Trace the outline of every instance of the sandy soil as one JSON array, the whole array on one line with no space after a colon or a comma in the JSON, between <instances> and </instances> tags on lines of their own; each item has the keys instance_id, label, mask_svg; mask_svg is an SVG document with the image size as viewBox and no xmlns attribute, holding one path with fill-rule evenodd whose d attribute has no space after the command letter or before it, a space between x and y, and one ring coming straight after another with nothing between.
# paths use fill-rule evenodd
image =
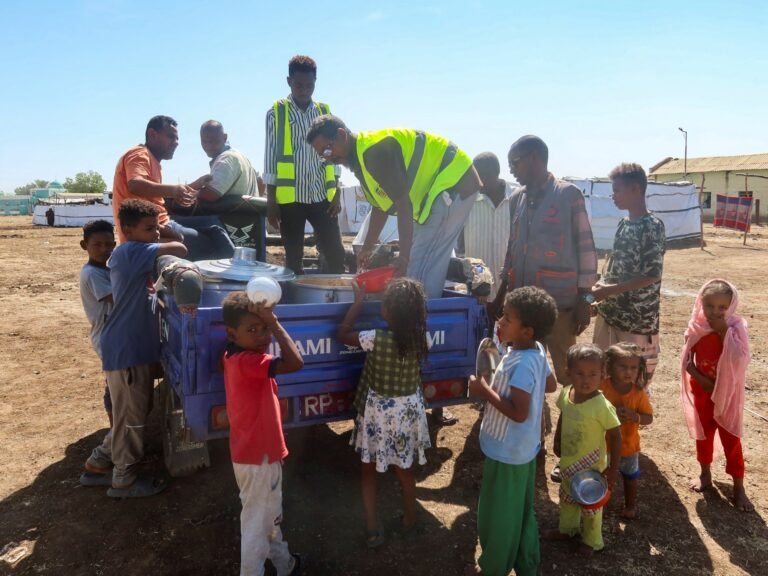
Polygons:
<instances>
[{"instance_id":1,"label":"sandy soil","mask_svg":"<svg viewBox=\"0 0 768 576\"><path fill-rule=\"evenodd\" d=\"M29 552L13 564L7 554L0 561L0 573L69 575L132 574L237 574L239 551L239 503L225 440L211 443L212 468L174 482L163 495L143 501L113 501L100 489L81 489L77 481L84 459L106 431L107 421L101 405L102 379L78 296L78 272L85 259L75 229L32 227L27 217L0 218L0 312L5 320L0 331L0 444L3 456L0 477L0 549L12 542ZM662 310L662 360L652 389L657 421L643 433L640 518L628 524L620 519L621 489L607 508L604 525L607 549L590 560L575 558L569 545L542 543L543 574L768 574L768 530L763 519L768 511L766 421L748 412L745 416L746 487L757 509L752 515L735 511L730 504L731 486L720 462L715 467L715 491L705 496L688 491L688 480L698 472L693 446L684 428L678 401L678 355L683 331L696 292L705 279L717 275L732 279L742 291L742 312L750 319L753 356L748 382L746 407L760 415L768 416L768 323L764 271L768 262L768 233L757 227L744 248L738 235L706 228L707 247L671 250L666 256ZM470 405L458 408L459 424L433 431L435 447L428 452L429 463L418 471L419 512L427 533L406 542L392 536L384 547L371 553L364 546L356 459L347 444L351 427L346 423L289 432L287 440L291 454L286 464L284 484L285 535L292 549L307 555L304 575L455 575L476 557L476 503L483 459L477 440L479 413ZM550 456L541 468L537 504L540 526L555 526L557 519L557 486L544 479L555 463ZM381 477L380 506L387 526L395 523L399 512L399 494L393 474ZM148 431L147 467L162 467L156 414Z\"/></svg>"}]
</instances>

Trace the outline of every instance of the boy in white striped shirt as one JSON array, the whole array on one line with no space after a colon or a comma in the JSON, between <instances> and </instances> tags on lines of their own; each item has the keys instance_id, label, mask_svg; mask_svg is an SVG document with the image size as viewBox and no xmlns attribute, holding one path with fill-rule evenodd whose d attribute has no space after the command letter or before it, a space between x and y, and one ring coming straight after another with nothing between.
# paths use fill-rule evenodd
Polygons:
<instances>
[{"instance_id":1,"label":"boy in white striped shirt","mask_svg":"<svg viewBox=\"0 0 768 576\"><path fill-rule=\"evenodd\" d=\"M521 576L538 574L540 561L539 534L534 509L536 458L540 448L542 408L545 392L555 392L557 385L546 359L546 353L540 342L550 333L557 316L557 304L545 291L535 287L522 287L509 292L505 298L502 318L498 322L499 338L509 345L489 385L483 377L470 377L469 393L487 401L480 430L480 446L486 457L478 505L478 531L482 552L477 564L468 568L466 574L506 575L514 568L516 574Z\"/></svg>"}]
</instances>

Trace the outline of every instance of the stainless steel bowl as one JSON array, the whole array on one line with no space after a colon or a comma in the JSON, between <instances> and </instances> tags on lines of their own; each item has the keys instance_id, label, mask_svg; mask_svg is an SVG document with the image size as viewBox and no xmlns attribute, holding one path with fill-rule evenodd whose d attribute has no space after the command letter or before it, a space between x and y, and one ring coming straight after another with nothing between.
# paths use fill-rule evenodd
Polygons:
<instances>
[{"instance_id":1,"label":"stainless steel bowl","mask_svg":"<svg viewBox=\"0 0 768 576\"><path fill-rule=\"evenodd\" d=\"M476 359L476 366L475 375L479 378L482 376L486 378L486 381L490 382L501 360L501 358L495 343L492 339L486 337L481 342L478 348Z\"/></svg>"},{"instance_id":2,"label":"stainless steel bowl","mask_svg":"<svg viewBox=\"0 0 768 576\"><path fill-rule=\"evenodd\" d=\"M571 479L570 484L570 494L573 499L583 506L594 506L601 502L606 496L608 492L608 485L606 480L603 475L594 470L589 469L577 472Z\"/></svg>"}]
</instances>

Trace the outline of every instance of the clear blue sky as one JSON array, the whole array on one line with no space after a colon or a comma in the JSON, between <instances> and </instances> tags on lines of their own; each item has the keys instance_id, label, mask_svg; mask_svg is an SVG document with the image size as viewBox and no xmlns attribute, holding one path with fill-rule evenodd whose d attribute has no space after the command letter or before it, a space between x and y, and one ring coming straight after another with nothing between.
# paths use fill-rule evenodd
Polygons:
<instances>
[{"instance_id":1,"label":"clear blue sky","mask_svg":"<svg viewBox=\"0 0 768 576\"><path fill-rule=\"evenodd\" d=\"M313 56L319 67L315 98L329 103L354 131L396 126L423 128L450 138L472 155L487 149L500 155L505 175L508 145L525 132L539 134L550 146L550 167L557 175L600 176L622 161L637 161L647 167L667 156L683 156L682 126L689 132L689 157L768 152L767 3L760 1L735 1L475 2L281 2L98 0L29 1L0 3L0 69L2 89L0 159L0 190L8 191L35 178L63 180L79 171L100 171L111 190L115 162L128 147L142 141L146 121L155 114L169 114L179 121L180 143L174 159L163 163L166 182L190 181L207 171L207 160L199 145L198 128L209 117L222 121L233 145L246 153L260 172L263 164L264 113L273 101L286 95L287 60L297 52Z\"/></svg>"}]
</instances>

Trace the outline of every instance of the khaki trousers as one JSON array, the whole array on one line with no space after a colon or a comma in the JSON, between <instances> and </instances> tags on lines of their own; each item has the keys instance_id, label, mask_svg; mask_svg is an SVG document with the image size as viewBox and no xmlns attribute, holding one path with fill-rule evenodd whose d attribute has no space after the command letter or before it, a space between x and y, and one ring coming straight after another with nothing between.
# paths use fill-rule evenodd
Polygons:
<instances>
[{"instance_id":1,"label":"khaki trousers","mask_svg":"<svg viewBox=\"0 0 768 576\"><path fill-rule=\"evenodd\" d=\"M136 467L143 457L144 429L148 413L151 409L154 384L154 365L146 364L119 370L107 371L106 376L113 404L113 427L111 431L111 457L114 464L112 485L117 488L129 486L136 480Z\"/></svg>"},{"instance_id":2,"label":"khaki trousers","mask_svg":"<svg viewBox=\"0 0 768 576\"><path fill-rule=\"evenodd\" d=\"M642 351L643 356L646 361L646 366L648 382L650 382L658 364L660 351L659 338L659 334L651 335L643 335L622 331L608 324L602 316L598 315L595 321L593 339L593 343L605 351L611 346L620 342L629 342L637 345Z\"/></svg>"}]
</instances>

